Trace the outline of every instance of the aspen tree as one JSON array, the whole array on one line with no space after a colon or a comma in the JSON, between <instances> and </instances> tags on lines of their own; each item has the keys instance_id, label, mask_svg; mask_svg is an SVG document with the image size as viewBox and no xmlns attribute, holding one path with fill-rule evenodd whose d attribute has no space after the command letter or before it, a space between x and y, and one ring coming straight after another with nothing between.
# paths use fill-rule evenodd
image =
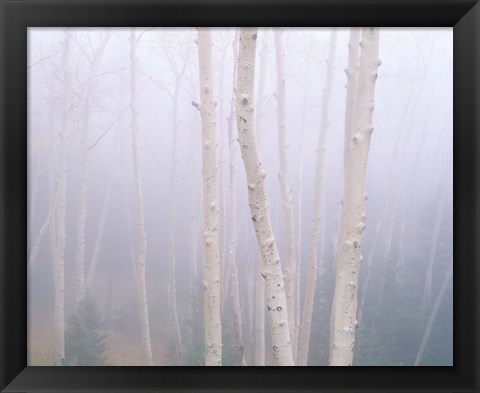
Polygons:
<instances>
[{"instance_id":1,"label":"aspen tree","mask_svg":"<svg viewBox=\"0 0 480 393\"><path fill-rule=\"evenodd\" d=\"M422 305L425 308L430 307L431 301L432 282L433 268L437 251L440 234L441 225L443 220L448 193L450 189L449 180L445 184L438 204L433 228L432 237L429 254L426 272L425 275L424 289ZM450 179L452 168L450 168L447 179Z\"/></svg>"},{"instance_id":2,"label":"aspen tree","mask_svg":"<svg viewBox=\"0 0 480 393\"><path fill-rule=\"evenodd\" d=\"M282 38L283 30L279 28L275 28L274 36L277 72L277 116L278 138L279 160L279 171L278 176L279 180L285 231L286 235L285 270L285 292L287 304L288 318L290 330L290 339L294 353L296 352L295 331L295 289L296 271L295 248L295 240L293 214L293 202L291 189L288 183L288 166L286 136L285 113L286 100L285 77L283 67L283 59L284 55L282 45Z\"/></svg>"},{"instance_id":3,"label":"aspen tree","mask_svg":"<svg viewBox=\"0 0 480 393\"><path fill-rule=\"evenodd\" d=\"M297 260L295 283L296 288L295 295L295 306L297 311L295 314L295 334L296 332L295 342L298 343L301 326L301 288L302 248L302 240L303 206L302 202L303 182L303 162L304 154L303 154L305 134L305 129L307 114L307 105L309 80L311 65L311 54L313 49L314 41L311 37L310 39L309 50L306 56L307 63L305 84L303 85L304 95L302 103L302 111L300 133L300 147L298 157L298 168L296 194L296 215L294 219L296 226L295 241L296 239L296 262ZM294 352L294 359L297 359L298 353L298 344L296 347L297 353Z\"/></svg>"},{"instance_id":4,"label":"aspen tree","mask_svg":"<svg viewBox=\"0 0 480 393\"><path fill-rule=\"evenodd\" d=\"M269 216L264 180L266 175L260 155L256 138L254 124L254 89L255 59L257 32L257 28L241 28L239 40L238 72L236 88L236 113L238 133L238 140L246 174L250 212L257 241L263 263L262 276L265 280L266 302L272 340L272 347L275 364L281 366L293 366L294 362L288 322L288 317L284 286L284 282L280 259Z\"/></svg>"},{"instance_id":5,"label":"aspen tree","mask_svg":"<svg viewBox=\"0 0 480 393\"><path fill-rule=\"evenodd\" d=\"M234 319L234 330L236 345L236 350L237 354L238 362L241 366L246 366L246 363L244 351L244 347L242 331L242 317L240 301L239 290L238 275L238 271L236 263L234 262L231 267L232 269L232 296Z\"/></svg>"},{"instance_id":6,"label":"aspen tree","mask_svg":"<svg viewBox=\"0 0 480 393\"><path fill-rule=\"evenodd\" d=\"M100 254L103 239L106 227L106 224L111 203L112 190L115 176L112 168L112 173L110 174L110 178L107 185L106 193L100 216L98 227L93 250L90 262L85 284L87 290L91 289L93 283Z\"/></svg>"},{"instance_id":7,"label":"aspen tree","mask_svg":"<svg viewBox=\"0 0 480 393\"><path fill-rule=\"evenodd\" d=\"M86 277L86 289L88 290L92 288L95 277L106 227L107 220L109 215L112 198L112 191L114 183L117 179L118 173L116 170L124 171L125 169L121 160L122 169L116 169L113 165L111 166L104 200L98 224L94 245ZM117 150L120 157L124 156L123 144L121 144L121 140L117 134L115 141L112 145L112 150L111 161L114 162L115 157ZM125 109L118 113L120 114L109 127L113 126L118 121L120 121L119 130L123 129L123 116ZM120 96L120 108L129 108L125 106L125 100L124 87L119 95ZM88 147L88 150L92 150L96 146L97 142L95 142ZM135 261L131 254L130 260ZM135 271L133 271L133 276L135 276ZM131 243L131 237L129 243Z\"/></svg>"},{"instance_id":8,"label":"aspen tree","mask_svg":"<svg viewBox=\"0 0 480 393\"><path fill-rule=\"evenodd\" d=\"M414 366L418 366L421 360L425 349L427 344L430 337L434 322L444 296L453 273L453 260L449 266L445 274L443 282L439 292L436 299L425 330L420 346L415 359Z\"/></svg>"},{"instance_id":9,"label":"aspen tree","mask_svg":"<svg viewBox=\"0 0 480 393\"><path fill-rule=\"evenodd\" d=\"M236 227L237 223L236 184L235 177L236 173L235 162L235 155L236 155L234 130L235 106L235 96L232 94L230 113L227 119L228 142L229 152L229 197L230 223L228 247L228 258L227 265L231 272L232 297L234 320L234 331L237 350L238 363L244 367L246 364L244 352L244 347L242 331L242 315L240 301L238 274L238 270L236 262L236 250L237 232ZM237 72L237 65L236 61L238 50L238 29L236 29L232 44L234 64L233 75L233 83L235 83Z\"/></svg>"},{"instance_id":10,"label":"aspen tree","mask_svg":"<svg viewBox=\"0 0 480 393\"><path fill-rule=\"evenodd\" d=\"M345 135L344 140L348 141L352 138L353 132L353 125L355 109L355 100L357 92L359 67L360 49L360 45L361 28L351 28L350 31L348 47L348 67L345 71L347 77L346 94L345 119ZM348 143L344 142L344 164L346 167L348 151Z\"/></svg>"},{"instance_id":11,"label":"aspen tree","mask_svg":"<svg viewBox=\"0 0 480 393\"><path fill-rule=\"evenodd\" d=\"M200 103L196 105L200 112L202 124L202 152L203 174L204 250L205 337L206 353L205 366L222 366L221 301L221 295L219 243L219 224L218 191L216 160L216 146L215 137L216 125L213 70L212 63L212 41L210 28L197 28L198 34L199 73L200 89Z\"/></svg>"},{"instance_id":12,"label":"aspen tree","mask_svg":"<svg viewBox=\"0 0 480 393\"><path fill-rule=\"evenodd\" d=\"M55 238L54 234L56 201L55 182L55 164L55 155L54 151L55 147L54 141L56 132L55 128L53 103L54 101L53 73L51 73L48 85L50 107L48 113L48 126L51 131L47 140L49 162L48 166L49 182L49 209L32 246L29 249L29 257L27 262L27 266L29 274L33 273L33 268L37 259L40 247L48 229L51 245L50 249L51 253L52 266L54 271L55 255ZM33 221L33 212L29 212L30 228ZM33 202L31 208L33 210L35 205ZM33 238L30 231L29 239Z\"/></svg>"},{"instance_id":13,"label":"aspen tree","mask_svg":"<svg viewBox=\"0 0 480 393\"><path fill-rule=\"evenodd\" d=\"M66 238L65 226L66 200L67 158L70 140L71 126L69 117L71 108L70 85L71 76L70 63L70 47L72 35L71 31L66 29L62 52L63 88L63 104L61 124L61 129L59 135L58 157L59 161L54 200L55 204L54 231L55 236L54 245L54 287L55 309L54 316L55 324L54 355L55 365L59 366L63 365L65 357L65 319L64 310L65 288L64 270Z\"/></svg>"},{"instance_id":14,"label":"aspen tree","mask_svg":"<svg viewBox=\"0 0 480 393\"><path fill-rule=\"evenodd\" d=\"M219 252L221 272L220 275L222 277L221 290L224 295L223 298L225 301L228 293L230 270L231 266L225 256L225 253L227 245L226 230L227 226L226 219L226 213L225 176L224 171L225 137L224 132L219 132L219 139L217 157L217 163L218 195L219 217ZM225 47L222 51L219 75L219 95L222 96L224 91L224 73L226 52ZM219 119L219 129L223 131L224 129L224 120L223 105L219 105L218 111ZM225 302L223 300L222 305L222 311Z\"/></svg>"},{"instance_id":15,"label":"aspen tree","mask_svg":"<svg viewBox=\"0 0 480 393\"><path fill-rule=\"evenodd\" d=\"M352 366L355 336L357 304L357 289L365 223L365 205L366 201L365 182L371 135L373 130L372 121L374 105L375 82L377 77L377 69L380 64L378 56L379 46L379 28L362 28L360 64L353 127L354 132L352 138L344 142L348 144L347 160L344 176L344 192L342 221L338 251L335 288L331 316L331 336L329 365L334 366Z\"/></svg>"},{"instance_id":16,"label":"aspen tree","mask_svg":"<svg viewBox=\"0 0 480 393\"><path fill-rule=\"evenodd\" d=\"M177 68L174 60L168 55L168 51L165 47L166 43L164 41L164 49L175 79L173 94L169 93L172 103L172 123L171 125L173 134L172 139L171 169L170 172L170 195L169 218L169 251L168 272L169 278L168 291L168 303L170 323L173 335L176 353L178 357L174 362L182 365L184 349L182 337L178 319L176 291L176 256L175 252L176 246L176 201L177 197L176 193L177 187L176 181L177 173L177 150L178 128L179 121L178 118L178 99L181 85L181 81L185 73L188 62L188 57L182 53L177 54L183 57L183 63L181 67Z\"/></svg>"},{"instance_id":17,"label":"aspen tree","mask_svg":"<svg viewBox=\"0 0 480 393\"><path fill-rule=\"evenodd\" d=\"M50 207L46 217L32 246L28 261L28 268L31 273L37 259L41 244L42 241L47 231L50 227L50 224L55 214L56 201L54 199Z\"/></svg>"},{"instance_id":18,"label":"aspen tree","mask_svg":"<svg viewBox=\"0 0 480 393\"><path fill-rule=\"evenodd\" d=\"M385 212L385 231L384 250L382 258L380 284L378 290L378 303L379 305L383 303L384 296L387 280L387 267L389 264L392 249L393 235L397 218L399 198L399 189L396 193L390 186L390 193L393 194L392 198L388 197ZM394 199L393 206L390 208L390 199Z\"/></svg>"},{"instance_id":19,"label":"aspen tree","mask_svg":"<svg viewBox=\"0 0 480 393\"><path fill-rule=\"evenodd\" d=\"M48 199L51 206L52 218L48 226L49 228L49 238L50 252L54 282L55 287L56 269L56 228L55 215L56 203L55 199L57 194L56 192L55 165L54 152L55 150L53 141L56 135L56 132L54 122L53 108L50 108L49 115L49 124L51 132L49 140L49 154L51 158L49 165L49 174ZM52 102L53 96L52 89L50 92L50 102Z\"/></svg>"},{"instance_id":20,"label":"aspen tree","mask_svg":"<svg viewBox=\"0 0 480 393\"><path fill-rule=\"evenodd\" d=\"M320 226L322 221L324 212L322 208L324 199L323 190L323 171L325 155L326 133L327 135L329 107L331 96L334 71L334 67L337 37L337 31L333 30L331 34L327 62L326 83L322 100L322 109L317 151L314 198L314 204L312 218L312 232L310 241L308 267L307 281L303 309L302 320L299 337L297 365L306 367L308 359L309 346L313 309L318 268L318 254Z\"/></svg>"},{"instance_id":21,"label":"aspen tree","mask_svg":"<svg viewBox=\"0 0 480 393\"><path fill-rule=\"evenodd\" d=\"M261 274L262 270L262 265L258 262L255 277L255 310L254 333L255 337L254 342L254 366L265 366L265 281ZM266 43L266 31L262 35L262 47L260 51L260 59L256 109L255 114L255 125L256 129L262 129L262 124L263 106L265 91L265 75L268 47ZM261 150L259 137L259 149Z\"/></svg>"},{"instance_id":22,"label":"aspen tree","mask_svg":"<svg viewBox=\"0 0 480 393\"><path fill-rule=\"evenodd\" d=\"M87 216L87 193L88 171L88 148L87 143L90 124L90 105L94 80L105 47L108 41L109 35L101 37L92 59L91 64L85 84L84 92L81 99L80 107L83 113L83 117L80 128L81 138L81 172L80 187L78 195L77 240L77 247L75 257L76 295L77 305L81 302L85 294L85 288L86 284L85 277L85 232Z\"/></svg>"},{"instance_id":23,"label":"aspen tree","mask_svg":"<svg viewBox=\"0 0 480 393\"><path fill-rule=\"evenodd\" d=\"M198 133L198 128L192 125L190 133L190 178L191 182L190 209L190 239L189 256L190 260L189 283L189 318L191 322L189 326L189 340L190 352L201 352L203 348L200 348L201 336L202 333L195 322L196 322L201 314L199 297L200 291L198 268L198 246L199 232L197 226L197 164L197 148L199 144ZM196 111L192 116L193 121L192 124L198 123ZM195 356L194 360L185 365L195 365L197 361Z\"/></svg>"},{"instance_id":24,"label":"aspen tree","mask_svg":"<svg viewBox=\"0 0 480 393\"><path fill-rule=\"evenodd\" d=\"M346 92L346 96L345 117L344 121L345 125L344 134L344 168L346 168L348 149L348 145L347 141L352 138L353 130L353 124L355 108L355 102L357 91L360 54L360 44L361 28L351 28L350 31L348 47L348 64L345 73L347 77ZM333 247L333 254L336 258L337 252L337 245L340 240L339 238L340 234L342 204L338 203L338 211L332 239Z\"/></svg>"},{"instance_id":25,"label":"aspen tree","mask_svg":"<svg viewBox=\"0 0 480 393\"><path fill-rule=\"evenodd\" d=\"M145 227L142 185L138 153L139 143L138 139L139 129L138 118L139 114L137 106L137 56L136 52L137 44L136 30L132 27L130 35L130 51L131 93L132 141L132 153L136 200L136 219L138 248L135 268L137 295L139 306L140 317L142 346L146 365L153 366L153 361L150 338L150 331L148 309L148 304L145 275L146 269L147 239Z\"/></svg>"}]
</instances>

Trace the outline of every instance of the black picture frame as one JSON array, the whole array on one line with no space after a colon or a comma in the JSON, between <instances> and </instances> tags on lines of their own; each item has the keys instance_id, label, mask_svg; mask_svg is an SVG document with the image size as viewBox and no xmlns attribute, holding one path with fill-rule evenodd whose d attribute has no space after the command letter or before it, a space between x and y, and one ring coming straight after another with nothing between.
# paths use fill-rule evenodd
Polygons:
<instances>
[{"instance_id":1,"label":"black picture frame","mask_svg":"<svg viewBox=\"0 0 480 393\"><path fill-rule=\"evenodd\" d=\"M0 216L1 331L0 354L0 388L2 392L238 392L408 392L479 392L479 285L478 234L479 140L480 4L471 0L273 0L176 0L118 0L114 1L70 0L0 0L1 51ZM454 332L454 367L296 367L284 369L273 367L27 367L27 282L26 278L27 202L27 27L43 26L248 26L394 26L398 27L447 26L454 27Z\"/></svg>"}]
</instances>

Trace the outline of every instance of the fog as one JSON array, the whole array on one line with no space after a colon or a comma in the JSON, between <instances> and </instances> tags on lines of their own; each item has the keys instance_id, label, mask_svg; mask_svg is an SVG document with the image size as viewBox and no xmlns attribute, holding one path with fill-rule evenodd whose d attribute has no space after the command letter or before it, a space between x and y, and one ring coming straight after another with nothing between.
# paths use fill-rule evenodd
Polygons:
<instances>
[{"instance_id":1,"label":"fog","mask_svg":"<svg viewBox=\"0 0 480 393\"><path fill-rule=\"evenodd\" d=\"M205 365L203 193L199 66L197 29L135 28L136 66L132 73L132 29L29 28L28 38L28 243L29 268L28 365L145 365L146 322L154 366ZM453 366L453 294L450 266L453 256L452 159L453 29L424 28L406 29L380 28L379 65L375 88L373 124L366 176L366 220L359 274L357 320L353 366ZM338 28L328 113L321 113L326 83L331 28L284 28L282 36L287 177L292 203L296 261L299 277L295 292L295 325L299 328L307 284L319 134L326 131L318 254L318 265L308 355L308 366L329 366L331 308L335 284L345 167L344 154L349 28ZM263 330L256 314L258 283L263 267L249 208L247 181L237 136L235 98L236 28L213 28L212 58L215 96L218 223L221 299L222 365L276 365L266 310ZM280 184L277 65L273 28L259 28L257 37L254 105L255 131L264 168L268 210L284 274L288 244ZM141 190L146 240L145 283L146 299L142 303L138 257L142 243L138 191ZM264 364L255 356L258 345L265 346ZM328 128L321 131L321 116L328 117ZM64 338L64 355L59 364L58 355ZM132 95L132 74L136 81L136 94ZM235 329L240 312L241 334ZM238 289L239 308L233 300ZM147 320L141 304L148 305ZM61 198L62 178L66 195ZM257 340L262 331L266 342Z\"/></svg>"}]
</instances>

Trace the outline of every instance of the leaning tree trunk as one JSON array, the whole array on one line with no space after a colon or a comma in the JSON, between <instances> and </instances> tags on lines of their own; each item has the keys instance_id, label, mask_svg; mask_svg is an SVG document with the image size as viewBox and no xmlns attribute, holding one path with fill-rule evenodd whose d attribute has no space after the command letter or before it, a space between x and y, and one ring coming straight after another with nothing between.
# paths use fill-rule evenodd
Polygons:
<instances>
[{"instance_id":1,"label":"leaning tree trunk","mask_svg":"<svg viewBox=\"0 0 480 393\"><path fill-rule=\"evenodd\" d=\"M136 200L136 219L138 247L135 272L136 272L136 283L141 325L141 336L144 355L146 365L153 366L153 361L150 338L150 333L147 296L145 275L146 271L147 237L146 235L144 213L143 198L140 168L138 154L138 128L137 87L136 75L137 71L137 58L136 52L137 40L135 30L133 27L130 36L131 87L131 105L132 127L132 150Z\"/></svg>"},{"instance_id":2,"label":"leaning tree trunk","mask_svg":"<svg viewBox=\"0 0 480 393\"><path fill-rule=\"evenodd\" d=\"M282 269L269 215L264 180L266 175L257 145L254 124L254 87L255 59L257 32L257 28L241 28L239 40L238 74L236 88L236 111L238 134L238 140L246 173L250 211L258 246L262 257L263 265L262 275L265 280L267 307L271 332L273 353L276 365L283 366L294 366L290 335Z\"/></svg>"},{"instance_id":3,"label":"leaning tree trunk","mask_svg":"<svg viewBox=\"0 0 480 393\"><path fill-rule=\"evenodd\" d=\"M365 205L366 199L365 184L371 135L373 130L372 121L374 105L375 82L377 77L377 69L380 63L378 56L379 44L379 28L362 28L361 50L357 97L355 105L354 126L354 132L352 137L348 142L348 160L344 175L344 190L342 224L338 252L335 287L331 317L331 335L329 364L333 366L352 366L355 336L357 303L357 289L365 223Z\"/></svg>"},{"instance_id":4,"label":"leaning tree trunk","mask_svg":"<svg viewBox=\"0 0 480 393\"><path fill-rule=\"evenodd\" d=\"M324 165L326 137L328 125L328 115L332 88L336 47L337 37L337 31L333 30L331 34L327 64L327 71L326 84L323 96L321 118L317 151L316 173L315 177L314 204L312 218L312 232L310 242L307 281L299 340L297 365L302 366L307 366L314 300L318 268L318 254L320 226L323 220L323 202L324 198L323 191L323 169Z\"/></svg>"},{"instance_id":5,"label":"leaning tree trunk","mask_svg":"<svg viewBox=\"0 0 480 393\"><path fill-rule=\"evenodd\" d=\"M427 343L430 337L434 322L440 306L446 291L452 275L453 271L453 260L450 264L444 277L444 280L435 302L425 330L424 335L415 359L414 366L418 366L421 360Z\"/></svg>"},{"instance_id":6,"label":"leaning tree trunk","mask_svg":"<svg viewBox=\"0 0 480 393\"><path fill-rule=\"evenodd\" d=\"M216 125L213 70L212 63L212 49L211 28L198 28L199 79L200 83L200 103L198 107L201 116L202 126L202 151L203 173L204 249L205 333L206 357L205 366L222 366L221 303L221 286L220 277L221 271L219 253L219 223L218 192L216 160L216 142L215 137Z\"/></svg>"},{"instance_id":7,"label":"leaning tree trunk","mask_svg":"<svg viewBox=\"0 0 480 393\"><path fill-rule=\"evenodd\" d=\"M112 191L113 185L115 178L114 169L112 168L109 180L106 189L106 193L99 221L93 250L89 266L85 284L86 286L86 290L89 291L93 284L95 276L101 249L105 232L106 226L107 221L110 208L112 196Z\"/></svg>"},{"instance_id":8,"label":"leaning tree trunk","mask_svg":"<svg viewBox=\"0 0 480 393\"><path fill-rule=\"evenodd\" d=\"M284 55L282 47L282 37L283 31L278 28L274 30L275 47L277 71L277 116L278 138L279 160L279 171L278 176L279 180L286 237L285 268L285 292L287 304L288 319L290 330L290 339L294 353L296 352L295 331L295 293L296 271L295 248L295 240L293 214L293 202L291 190L288 183L288 168L285 117L286 96L285 87L285 77L283 69L283 59Z\"/></svg>"},{"instance_id":9,"label":"leaning tree trunk","mask_svg":"<svg viewBox=\"0 0 480 393\"><path fill-rule=\"evenodd\" d=\"M46 217L41 227L33 245L31 249L28 261L28 265L29 273L31 274L33 270L34 265L37 259L40 248L42 241L45 236L47 231L50 227L50 224L55 214L56 203L55 198L52 202Z\"/></svg>"}]
</instances>

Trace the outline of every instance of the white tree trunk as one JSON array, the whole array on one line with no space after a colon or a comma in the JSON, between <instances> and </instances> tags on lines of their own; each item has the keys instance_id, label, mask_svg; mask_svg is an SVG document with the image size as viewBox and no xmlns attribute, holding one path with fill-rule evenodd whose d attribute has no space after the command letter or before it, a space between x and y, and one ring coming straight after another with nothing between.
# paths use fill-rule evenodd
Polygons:
<instances>
[{"instance_id":1,"label":"white tree trunk","mask_svg":"<svg viewBox=\"0 0 480 393\"><path fill-rule=\"evenodd\" d=\"M64 270L66 238L65 225L66 201L67 159L71 129L70 118L70 80L71 76L70 63L70 43L72 34L69 30L65 30L65 38L63 46L62 62L64 91L63 92L63 107L60 133L58 173L54 199L56 203L55 214L55 267L54 271L55 277L54 281L55 303L55 343L54 347L55 357L55 365L59 366L63 365L65 355L64 346L65 348L64 336L65 326L64 303L65 293Z\"/></svg>"},{"instance_id":2,"label":"white tree trunk","mask_svg":"<svg viewBox=\"0 0 480 393\"><path fill-rule=\"evenodd\" d=\"M232 298L234 319L234 329L238 360L239 365L245 366L246 364L244 353L244 347L242 331L242 315L240 301L238 275L238 271L236 263L236 248L237 234L236 230L237 220L236 195L236 184L235 177L236 173L235 166L235 139L234 135L235 97L232 95L230 114L227 119L228 135L229 157L229 200L230 222L228 249L228 260L226 266L226 270L231 271ZM233 53L233 58L237 58L238 48L238 30L234 34L234 39L232 43ZM234 65L233 76L235 81L237 70L236 63L234 60Z\"/></svg>"},{"instance_id":3,"label":"white tree trunk","mask_svg":"<svg viewBox=\"0 0 480 393\"><path fill-rule=\"evenodd\" d=\"M347 78L346 106L345 109L345 127L344 160L344 164L346 167L348 151L348 142L353 136L353 125L355 109L355 100L357 92L360 52L360 44L361 28L351 28L350 33L348 47L348 67L345 71Z\"/></svg>"},{"instance_id":4,"label":"white tree trunk","mask_svg":"<svg viewBox=\"0 0 480 393\"><path fill-rule=\"evenodd\" d=\"M145 225L142 186L139 160L138 155L138 121L137 94L137 83L136 79L137 67L137 59L136 55L137 39L135 29L132 27L130 37L131 87L132 144L133 170L134 174L136 201L136 215L137 237L138 246L136 262L136 279L137 295L139 306L141 330L142 348L143 348L145 364L149 366L153 366L153 361L150 338L150 333L147 296L145 275L146 270L147 239Z\"/></svg>"},{"instance_id":5,"label":"white tree trunk","mask_svg":"<svg viewBox=\"0 0 480 393\"><path fill-rule=\"evenodd\" d=\"M172 363L181 365L183 360L183 346L181 333L177 311L176 288L176 257L175 253L176 245L176 218L175 214L176 208L176 182L177 142L178 134L177 105L179 89L179 81L177 78L173 95L172 128L173 133L172 140L172 162L170 174L170 198L169 221L170 230L169 243L169 261L168 268L169 274L168 297L168 303L170 323L173 335L177 358Z\"/></svg>"},{"instance_id":6,"label":"white tree trunk","mask_svg":"<svg viewBox=\"0 0 480 393\"><path fill-rule=\"evenodd\" d=\"M79 305L85 294L86 285L85 276L85 233L87 214L87 194L88 172L88 147L87 145L90 122L90 104L94 80L105 46L108 41L108 35L100 38L100 42L93 56L91 65L84 88L84 93L81 100L80 107L83 113L82 124L80 128L81 138L81 174L80 187L78 195L77 240L77 246L75 258L76 292L76 300Z\"/></svg>"},{"instance_id":7,"label":"white tree trunk","mask_svg":"<svg viewBox=\"0 0 480 393\"><path fill-rule=\"evenodd\" d=\"M284 226L286 235L285 240L286 244L285 257L285 292L287 304L289 326L290 328L290 339L294 353L296 352L295 331L295 294L296 272L295 247L295 237L293 215L293 199L290 187L288 183L288 171L287 148L286 137L285 114L286 99L285 78L283 67L283 60L282 37L283 31L279 28L275 28L274 33L277 73L277 116L278 138L279 160L279 171L278 175L280 186L280 190L282 201L282 207L284 219Z\"/></svg>"},{"instance_id":8,"label":"white tree trunk","mask_svg":"<svg viewBox=\"0 0 480 393\"><path fill-rule=\"evenodd\" d=\"M350 31L348 47L348 67L345 71L347 77L346 92L345 122L344 139L344 168L346 168L348 149L348 140L352 139L353 129L353 122L356 103L355 102L357 92L360 55L360 44L361 28L351 28ZM342 205L339 203L334 233L332 237L332 255L336 258L338 250L337 249L338 242L340 241L340 231L339 229L342 225Z\"/></svg>"},{"instance_id":9,"label":"white tree trunk","mask_svg":"<svg viewBox=\"0 0 480 393\"><path fill-rule=\"evenodd\" d=\"M372 119L374 104L375 83L377 76L377 69L380 63L378 56L379 46L379 28L362 28L361 49L357 96L355 105L354 126L353 136L348 142L348 161L345 169L344 180L344 193L342 223L337 263L335 289L331 317L331 336L329 365L334 366L352 366L356 323L357 301L357 289L365 223L365 205L366 201L365 182L371 135L373 130Z\"/></svg>"},{"instance_id":10,"label":"white tree trunk","mask_svg":"<svg viewBox=\"0 0 480 393\"><path fill-rule=\"evenodd\" d=\"M296 333L295 342L298 343L301 327L301 284L302 256L303 214L303 205L302 201L303 185L303 154L305 134L305 127L307 115L308 90L311 65L311 58L308 54L307 67L305 75L304 95L302 105L302 112L300 132L300 145L298 159L298 168L296 194L296 216L294 220L296 224L296 231L295 235L296 247L296 262L297 260L295 284L297 289L295 293L295 306L297 311L295 314L295 331ZM298 346L297 344L294 354L294 359L297 359L298 355ZM314 40L310 39L310 53L313 48Z\"/></svg>"},{"instance_id":11,"label":"white tree trunk","mask_svg":"<svg viewBox=\"0 0 480 393\"><path fill-rule=\"evenodd\" d=\"M198 28L199 77L200 83L200 103L198 107L201 116L202 126L202 151L203 173L204 249L204 279L205 301L205 324L206 366L222 366L221 305L221 286L220 277L221 273L219 251L219 221L218 190L216 160L216 142L215 137L216 125L213 70L212 65L212 49L211 28Z\"/></svg>"},{"instance_id":12,"label":"white tree trunk","mask_svg":"<svg viewBox=\"0 0 480 393\"><path fill-rule=\"evenodd\" d=\"M28 261L28 267L30 274L32 270L37 259L38 253L40 249L40 246L45 235L47 230L50 226L51 221L55 214L56 202L55 198L54 198L46 217L33 244Z\"/></svg>"},{"instance_id":13,"label":"white tree trunk","mask_svg":"<svg viewBox=\"0 0 480 393\"><path fill-rule=\"evenodd\" d=\"M414 366L418 366L422 358L426 345L428 342L435 320L437 314L442 301L451 278L453 271L453 260L449 266L446 273L440 290L437 297L430 316L427 324L423 338L415 359Z\"/></svg>"},{"instance_id":14,"label":"white tree trunk","mask_svg":"<svg viewBox=\"0 0 480 393\"><path fill-rule=\"evenodd\" d=\"M225 257L226 233L225 193L224 172L224 151L225 149L224 132L219 132L219 138L217 158L217 180L218 184L219 228L219 254L221 271L220 272L220 277L222 277L221 290L224 295L223 298L225 301L228 290L228 284L230 272L230 265ZM223 91L225 59L226 51L223 49L221 58L219 76L219 95L222 96ZM224 127L224 122L223 105L219 105L218 111L219 123L219 129L223 131ZM221 309L223 313L224 300L222 302Z\"/></svg>"},{"instance_id":15,"label":"white tree trunk","mask_svg":"<svg viewBox=\"0 0 480 393\"><path fill-rule=\"evenodd\" d=\"M391 196L396 199L393 208L390 207L388 201L387 203L385 215L385 234L384 249L383 256L381 260L381 266L379 270L381 270L379 288L377 289L378 293L378 303L380 306L383 302L386 284L387 282L387 268L389 264L390 259L394 232L397 215L398 204L399 198L399 194ZM393 195L395 193L390 187L390 191Z\"/></svg>"},{"instance_id":16,"label":"white tree trunk","mask_svg":"<svg viewBox=\"0 0 480 393\"><path fill-rule=\"evenodd\" d=\"M266 294L266 300L272 339L272 348L276 365L283 366L294 366L290 335L282 269L269 215L264 180L266 175L257 145L254 124L254 89L255 57L257 33L257 28L241 28L239 40L238 74L236 88L236 97L238 140L246 173L250 211L258 246L263 260L263 270L261 274L265 278Z\"/></svg>"},{"instance_id":17,"label":"white tree trunk","mask_svg":"<svg viewBox=\"0 0 480 393\"><path fill-rule=\"evenodd\" d=\"M326 137L328 126L328 119L333 79L337 37L337 30L332 30L327 61L326 83L323 95L320 127L317 151L313 213L312 216L312 231L309 250L308 270L305 296L303 307L302 321L300 330L297 363L298 367L307 365L315 292L318 268L318 254L320 226L324 220L323 215L324 214L323 203L324 198L323 189L324 166Z\"/></svg>"},{"instance_id":18,"label":"white tree trunk","mask_svg":"<svg viewBox=\"0 0 480 393\"><path fill-rule=\"evenodd\" d=\"M265 366L265 280L261 275L262 269L261 264L257 263L255 278L254 334L255 336L254 343L254 366ZM255 126L258 130L262 129L263 108L263 104L265 93L265 75L268 47L266 43L266 35L264 31L263 35L262 46L260 53L259 76L258 80L257 101L255 115ZM261 137L258 138L259 149L261 152ZM236 52L235 60L238 56ZM238 36L237 43L238 45Z\"/></svg>"},{"instance_id":19,"label":"white tree trunk","mask_svg":"<svg viewBox=\"0 0 480 393\"><path fill-rule=\"evenodd\" d=\"M438 203L434 226L433 228L432 237L427 267L425 276L424 289L423 300L422 304L424 308L430 307L431 303L431 295L433 268L438 245L438 242L440 234L441 226L443 219L444 213L448 192L450 188L447 180ZM448 180L451 175L451 169L447 178Z\"/></svg>"}]
</instances>

